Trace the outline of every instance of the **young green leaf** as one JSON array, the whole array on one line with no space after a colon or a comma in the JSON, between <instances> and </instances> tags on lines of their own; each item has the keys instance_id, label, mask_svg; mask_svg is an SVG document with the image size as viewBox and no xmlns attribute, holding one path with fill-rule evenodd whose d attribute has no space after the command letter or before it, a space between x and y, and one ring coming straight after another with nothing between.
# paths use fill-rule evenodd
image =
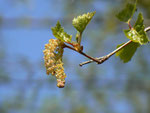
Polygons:
<instances>
[{"instance_id":1,"label":"young green leaf","mask_svg":"<svg viewBox=\"0 0 150 113\"><path fill-rule=\"evenodd\" d=\"M132 18L134 13L135 13L136 7L136 3L138 1L136 0L137 1L133 3L127 3L124 9L115 16L121 21L126 22L128 23L131 19Z\"/></svg>"},{"instance_id":2,"label":"young green leaf","mask_svg":"<svg viewBox=\"0 0 150 113\"><path fill-rule=\"evenodd\" d=\"M124 63L126 63L131 60L132 56L133 56L137 49L140 45L138 43L132 42L126 46L116 53L116 56L119 56L121 60L123 60ZM124 44L125 43L118 45L117 48Z\"/></svg>"},{"instance_id":3,"label":"young green leaf","mask_svg":"<svg viewBox=\"0 0 150 113\"><path fill-rule=\"evenodd\" d=\"M58 39L59 39L64 42L71 42L72 36L73 35L70 35L65 32L64 31L63 27L61 27L61 25L59 21L58 21L56 25L56 26L51 28L52 31L54 36Z\"/></svg>"},{"instance_id":4,"label":"young green leaf","mask_svg":"<svg viewBox=\"0 0 150 113\"><path fill-rule=\"evenodd\" d=\"M138 18L133 28L137 31L140 36L140 40L139 43L144 44L146 44L149 40L147 35L145 31L144 32L145 26L143 24L144 19L142 13L139 13Z\"/></svg>"},{"instance_id":5,"label":"young green leaf","mask_svg":"<svg viewBox=\"0 0 150 113\"><path fill-rule=\"evenodd\" d=\"M130 31L130 29L128 30L124 30L124 32L127 38L128 38L134 42L136 42L142 45L147 43L149 41L148 36L147 36L145 31L144 30L145 28L143 24L143 20L144 20L142 15L143 14L139 13L138 18L134 26Z\"/></svg>"},{"instance_id":6,"label":"young green leaf","mask_svg":"<svg viewBox=\"0 0 150 113\"><path fill-rule=\"evenodd\" d=\"M78 16L78 17L73 19L72 23L73 25L77 30L78 31L81 33L82 33L92 18L96 12L92 12L90 13L85 14Z\"/></svg>"},{"instance_id":7,"label":"young green leaf","mask_svg":"<svg viewBox=\"0 0 150 113\"><path fill-rule=\"evenodd\" d=\"M140 37L139 33L133 28L130 30L131 29L125 30L124 29L124 33L126 37L134 42L139 42L141 45Z\"/></svg>"}]
</instances>

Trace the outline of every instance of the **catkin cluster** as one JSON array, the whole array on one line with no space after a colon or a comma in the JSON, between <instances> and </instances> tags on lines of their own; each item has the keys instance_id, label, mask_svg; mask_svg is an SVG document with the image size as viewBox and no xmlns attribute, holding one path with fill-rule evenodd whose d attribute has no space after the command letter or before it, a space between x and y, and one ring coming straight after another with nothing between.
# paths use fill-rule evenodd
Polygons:
<instances>
[{"instance_id":1,"label":"catkin cluster","mask_svg":"<svg viewBox=\"0 0 150 113\"><path fill-rule=\"evenodd\" d=\"M44 58L46 70L47 75L51 74L52 75L56 77L57 81L57 85L59 88L63 88L65 84L65 82L66 74L64 73L63 62L62 63L63 50L62 45L63 47L63 42L59 41L61 40L55 39L50 39L48 44L45 44L45 50L43 51L44 55Z\"/></svg>"}]
</instances>

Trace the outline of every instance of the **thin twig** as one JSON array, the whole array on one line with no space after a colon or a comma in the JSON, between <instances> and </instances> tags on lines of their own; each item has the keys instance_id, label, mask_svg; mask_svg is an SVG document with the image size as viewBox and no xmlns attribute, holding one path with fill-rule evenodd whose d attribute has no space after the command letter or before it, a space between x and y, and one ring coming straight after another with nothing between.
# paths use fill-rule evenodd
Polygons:
<instances>
[{"instance_id":1,"label":"thin twig","mask_svg":"<svg viewBox=\"0 0 150 113\"><path fill-rule=\"evenodd\" d=\"M107 55L102 57L96 58L101 62L98 64L101 64L108 59L117 52L132 42L130 39L129 41L124 44L110 53ZM94 62L93 60L88 60L90 61L85 61L85 62L78 64L81 66L82 66L89 63Z\"/></svg>"},{"instance_id":2,"label":"thin twig","mask_svg":"<svg viewBox=\"0 0 150 113\"><path fill-rule=\"evenodd\" d=\"M130 39L129 41L124 44L118 48L116 49L112 52L105 56L97 58L95 58L101 62L97 64L100 64L107 60L108 59L120 50L132 42ZM93 60L88 60L90 61L86 61L84 62L79 64L79 66L84 66L82 65L88 64L94 62ZM150 31L150 27L148 27L143 30L146 32Z\"/></svg>"},{"instance_id":3,"label":"thin twig","mask_svg":"<svg viewBox=\"0 0 150 113\"><path fill-rule=\"evenodd\" d=\"M82 51L78 51L72 47L68 46L69 45L64 44L64 49L65 47L77 52L86 57L92 60L93 61L97 62L99 65L100 61L99 60L88 55Z\"/></svg>"},{"instance_id":4,"label":"thin twig","mask_svg":"<svg viewBox=\"0 0 150 113\"><path fill-rule=\"evenodd\" d=\"M143 30L146 32L150 31L150 26L146 28Z\"/></svg>"}]
</instances>

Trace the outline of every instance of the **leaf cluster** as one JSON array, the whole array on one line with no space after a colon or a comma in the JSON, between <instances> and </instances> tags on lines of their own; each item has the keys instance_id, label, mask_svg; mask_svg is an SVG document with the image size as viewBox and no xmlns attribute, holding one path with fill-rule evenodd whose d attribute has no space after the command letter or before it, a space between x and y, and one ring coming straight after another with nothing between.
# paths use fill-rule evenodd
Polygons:
<instances>
[{"instance_id":1,"label":"leaf cluster","mask_svg":"<svg viewBox=\"0 0 150 113\"><path fill-rule=\"evenodd\" d=\"M51 28L52 31L54 36L58 39L62 41L63 42L70 44L74 47L75 50L80 51L82 50L81 44L82 34L86 27L88 25L92 18L95 14L97 12L91 12L89 13L88 11L88 13L78 16L72 20L72 24L75 28L77 31L76 37L74 38L76 38L76 42L73 42L72 39L72 35L70 35L65 32L64 33L64 29L61 25L59 21L57 22L56 26Z\"/></svg>"},{"instance_id":2,"label":"leaf cluster","mask_svg":"<svg viewBox=\"0 0 150 113\"><path fill-rule=\"evenodd\" d=\"M125 6L116 16L119 20L128 24L129 25L129 29L127 29L123 30L126 37L132 41L133 42L127 45L122 49L116 53L116 56L119 56L122 61L123 59L123 62L127 62L130 61L135 52L136 52L137 48L148 43L149 41L148 37L146 33L146 31L144 31L145 27L143 23L144 19L142 13L139 13L139 14L135 23L133 27L131 26L130 22L136 10L137 0L134 0L134 3L133 1L128 2ZM67 43L73 46L73 48L77 51L82 51L83 46L82 48L81 44L82 34L86 27L89 23L95 14L97 12L88 12L88 13L81 15L78 16L72 20L72 24L75 28L77 31L76 37L76 42L70 41L72 40L72 36L63 31L65 30L64 29L59 22L59 20L56 25L56 26L51 28L54 36L58 39L59 39L63 42ZM124 44L120 44L116 47L118 48L120 46Z\"/></svg>"},{"instance_id":3,"label":"leaf cluster","mask_svg":"<svg viewBox=\"0 0 150 113\"><path fill-rule=\"evenodd\" d=\"M129 44L118 52L117 51L116 56L119 56L121 60L125 63L131 60L132 56L133 56L137 49L140 45L147 44L149 41L148 37L145 31L144 32L145 27L143 23L144 20L143 17L142 13L139 13L138 17L136 21L136 22L133 27L130 24L130 22L136 10L136 7L137 1L133 2L135 3L127 3L125 8L115 16L121 21L125 22L129 25L129 29L125 30L123 30L125 35L128 39L132 40L132 43ZM117 48L121 46L122 45L124 44L121 44L117 46Z\"/></svg>"}]
</instances>

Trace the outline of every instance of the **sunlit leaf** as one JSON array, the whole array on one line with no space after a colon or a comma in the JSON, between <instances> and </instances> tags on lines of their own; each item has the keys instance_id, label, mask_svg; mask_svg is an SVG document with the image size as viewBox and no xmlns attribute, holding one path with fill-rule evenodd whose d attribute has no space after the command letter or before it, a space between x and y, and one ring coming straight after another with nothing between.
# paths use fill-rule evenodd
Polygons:
<instances>
[{"instance_id":1,"label":"sunlit leaf","mask_svg":"<svg viewBox=\"0 0 150 113\"><path fill-rule=\"evenodd\" d=\"M127 22L128 23L131 19L132 18L134 13L135 13L136 7L136 1L133 3L127 3L124 9L121 9L123 10L119 12L116 16L120 21Z\"/></svg>"},{"instance_id":2,"label":"sunlit leaf","mask_svg":"<svg viewBox=\"0 0 150 113\"><path fill-rule=\"evenodd\" d=\"M134 42L136 42L142 45L147 43L149 40L147 36L145 31L144 30L145 28L143 24L143 20L144 20L142 15L143 14L139 13L138 18L134 26L130 31L130 29L128 30L124 30L124 32L127 38L128 38Z\"/></svg>"},{"instance_id":3,"label":"sunlit leaf","mask_svg":"<svg viewBox=\"0 0 150 113\"><path fill-rule=\"evenodd\" d=\"M51 28L52 31L54 36L58 39L59 39L64 42L71 42L72 36L68 34L65 32L64 31L63 27L61 27L61 25L59 21L58 21L56 25L56 26Z\"/></svg>"},{"instance_id":4,"label":"sunlit leaf","mask_svg":"<svg viewBox=\"0 0 150 113\"><path fill-rule=\"evenodd\" d=\"M146 44L149 40L147 35L145 31L144 32L145 26L143 24L144 19L142 13L139 13L138 18L134 26L134 28L138 33L140 36L140 38L139 43L142 44Z\"/></svg>"},{"instance_id":5,"label":"sunlit leaf","mask_svg":"<svg viewBox=\"0 0 150 113\"><path fill-rule=\"evenodd\" d=\"M92 12L90 13L85 14L78 16L78 17L73 19L72 23L73 25L77 30L78 31L81 33L82 33L92 18L96 12Z\"/></svg>"},{"instance_id":6,"label":"sunlit leaf","mask_svg":"<svg viewBox=\"0 0 150 113\"><path fill-rule=\"evenodd\" d=\"M116 53L116 56L119 56L121 60L123 60L124 63L126 63L131 60L132 56L133 56L137 49L140 45L138 43L132 42L126 46ZM123 45L125 43L118 45L117 48Z\"/></svg>"},{"instance_id":7,"label":"sunlit leaf","mask_svg":"<svg viewBox=\"0 0 150 113\"><path fill-rule=\"evenodd\" d=\"M138 32L134 29L132 27L131 31L130 29L128 30L124 30L125 36L134 42L140 42L140 36Z\"/></svg>"}]
</instances>

